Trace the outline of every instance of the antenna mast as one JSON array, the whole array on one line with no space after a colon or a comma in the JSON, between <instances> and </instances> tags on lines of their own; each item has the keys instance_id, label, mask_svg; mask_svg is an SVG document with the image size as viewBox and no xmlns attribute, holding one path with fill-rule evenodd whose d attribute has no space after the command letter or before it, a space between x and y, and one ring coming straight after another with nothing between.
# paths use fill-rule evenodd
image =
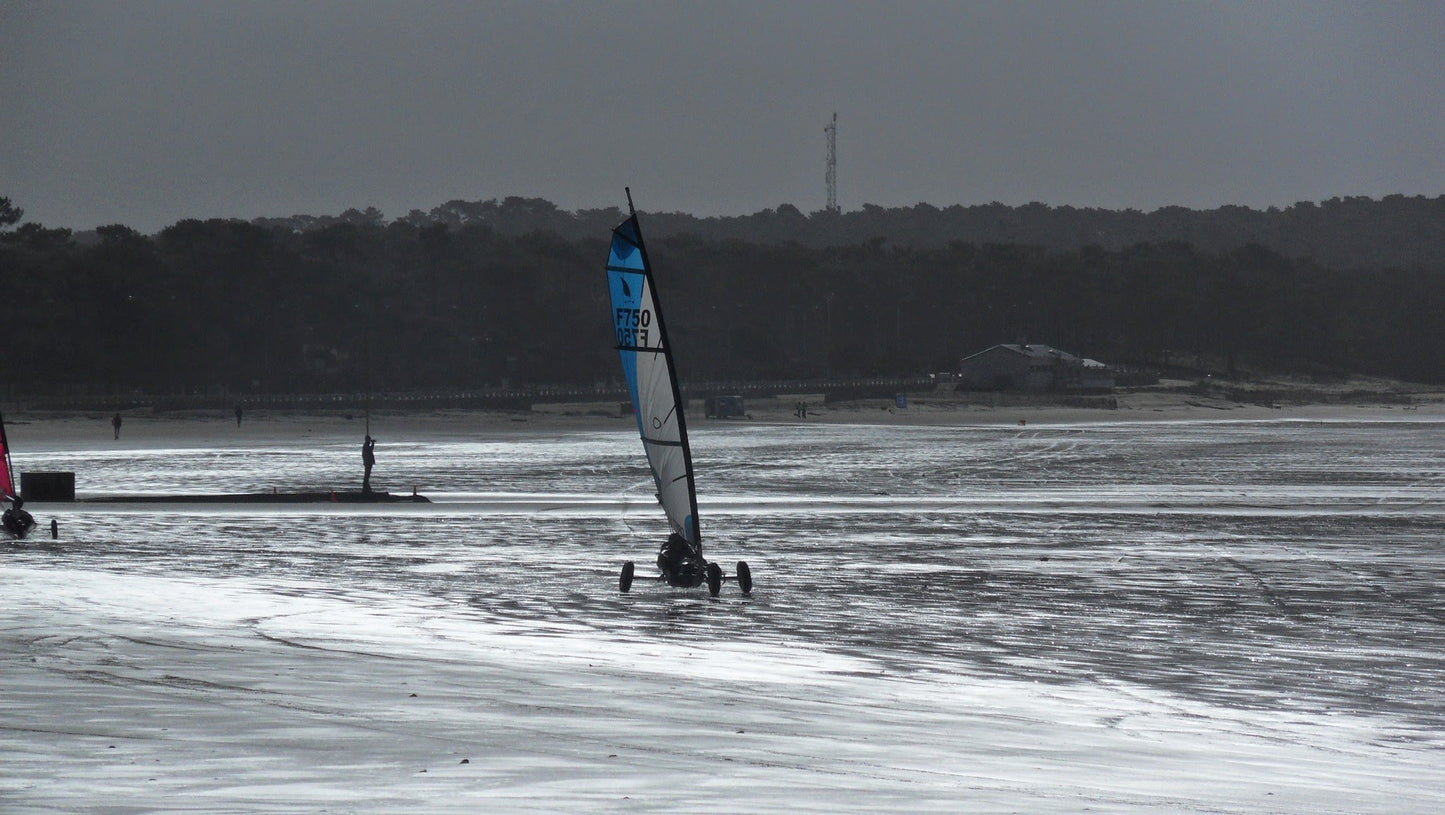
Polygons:
<instances>
[{"instance_id":1,"label":"antenna mast","mask_svg":"<svg viewBox=\"0 0 1445 815\"><path fill-rule=\"evenodd\" d=\"M827 196L826 211L834 213L838 212L836 181L836 167L837 161L836 150L837 116L835 111L832 116L832 122L824 128L827 139L826 172L826 186Z\"/></svg>"}]
</instances>

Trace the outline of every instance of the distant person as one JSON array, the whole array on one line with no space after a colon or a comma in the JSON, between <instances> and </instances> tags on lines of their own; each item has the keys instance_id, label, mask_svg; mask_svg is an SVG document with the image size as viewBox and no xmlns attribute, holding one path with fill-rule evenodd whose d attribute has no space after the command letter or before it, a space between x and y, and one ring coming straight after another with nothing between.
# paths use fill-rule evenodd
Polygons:
<instances>
[{"instance_id":1,"label":"distant person","mask_svg":"<svg viewBox=\"0 0 1445 815\"><path fill-rule=\"evenodd\" d=\"M111 421L114 431L114 438L118 440L120 437L120 431L122 423L122 416L118 411L113 417Z\"/></svg>"},{"instance_id":2,"label":"distant person","mask_svg":"<svg viewBox=\"0 0 1445 815\"><path fill-rule=\"evenodd\" d=\"M367 434L365 438L362 454L364 469L364 475L362 491L367 494L371 493L370 482L371 471L375 463L374 447L376 441Z\"/></svg>"},{"instance_id":3,"label":"distant person","mask_svg":"<svg viewBox=\"0 0 1445 815\"><path fill-rule=\"evenodd\" d=\"M236 421L237 427L240 427L242 422L243 410L241 405L237 405L234 410Z\"/></svg>"},{"instance_id":4,"label":"distant person","mask_svg":"<svg viewBox=\"0 0 1445 815\"><path fill-rule=\"evenodd\" d=\"M22 509L23 499L17 496L11 508L5 510L0 521L6 531L18 538L23 537L36 525L30 513Z\"/></svg>"}]
</instances>

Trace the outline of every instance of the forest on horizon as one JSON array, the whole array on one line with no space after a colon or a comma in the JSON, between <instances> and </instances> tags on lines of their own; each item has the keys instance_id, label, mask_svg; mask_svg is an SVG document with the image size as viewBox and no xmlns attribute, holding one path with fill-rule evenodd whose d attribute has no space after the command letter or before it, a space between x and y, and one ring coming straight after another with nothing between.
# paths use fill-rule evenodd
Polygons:
<instances>
[{"instance_id":1,"label":"forest on horizon","mask_svg":"<svg viewBox=\"0 0 1445 815\"><path fill-rule=\"evenodd\" d=\"M1445 382L1445 340L1434 327L1445 301L1445 198L1390 196L1301 203L1285 209L1113 211L1044 206L913 207L805 214L788 204L746 216L715 218L642 212L642 227L656 271L680 374L688 381L775 380L908 375L955 370L961 357L1000 342L1042 342L1116 365L1157 366L1168 355L1229 360L1242 368L1328 377L1356 373L1431 383ZM624 215L619 209L564 211L539 198L449 203L388 221L376 209L254 220L183 220L149 236L117 224L80 234L24 222L20 208L0 198L0 284L10 297L4 385L11 393L75 387L171 393L220 388L240 394L380 390L600 384L618 379L603 267L610 230Z\"/></svg>"}]
</instances>

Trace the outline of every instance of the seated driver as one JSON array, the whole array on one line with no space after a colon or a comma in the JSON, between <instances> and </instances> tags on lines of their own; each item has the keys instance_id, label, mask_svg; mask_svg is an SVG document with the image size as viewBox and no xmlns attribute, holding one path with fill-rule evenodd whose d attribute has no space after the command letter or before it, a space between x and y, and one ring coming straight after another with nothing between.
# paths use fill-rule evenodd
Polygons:
<instances>
[{"instance_id":1,"label":"seated driver","mask_svg":"<svg viewBox=\"0 0 1445 815\"><path fill-rule=\"evenodd\" d=\"M28 511L23 510L23 499L16 497L12 507L3 512L3 524L5 528L18 535L23 534L35 524L34 520Z\"/></svg>"},{"instance_id":2,"label":"seated driver","mask_svg":"<svg viewBox=\"0 0 1445 815\"><path fill-rule=\"evenodd\" d=\"M698 560L696 551L690 542L678 533L672 533L660 550L657 564L672 585L689 586L699 585L705 578L704 566Z\"/></svg>"}]
</instances>

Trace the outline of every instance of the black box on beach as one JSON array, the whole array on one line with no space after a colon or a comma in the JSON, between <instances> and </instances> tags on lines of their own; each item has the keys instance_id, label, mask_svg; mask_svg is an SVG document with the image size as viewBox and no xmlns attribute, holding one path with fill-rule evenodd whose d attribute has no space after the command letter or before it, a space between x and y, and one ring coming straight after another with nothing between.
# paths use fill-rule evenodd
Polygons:
<instances>
[{"instance_id":1,"label":"black box on beach","mask_svg":"<svg viewBox=\"0 0 1445 815\"><path fill-rule=\"evenodd\" d=\"M59 502L75 500L75 476L73 472L22 472L21 477L21 498L27 502Z\"/></svg>"}]
</instances>

